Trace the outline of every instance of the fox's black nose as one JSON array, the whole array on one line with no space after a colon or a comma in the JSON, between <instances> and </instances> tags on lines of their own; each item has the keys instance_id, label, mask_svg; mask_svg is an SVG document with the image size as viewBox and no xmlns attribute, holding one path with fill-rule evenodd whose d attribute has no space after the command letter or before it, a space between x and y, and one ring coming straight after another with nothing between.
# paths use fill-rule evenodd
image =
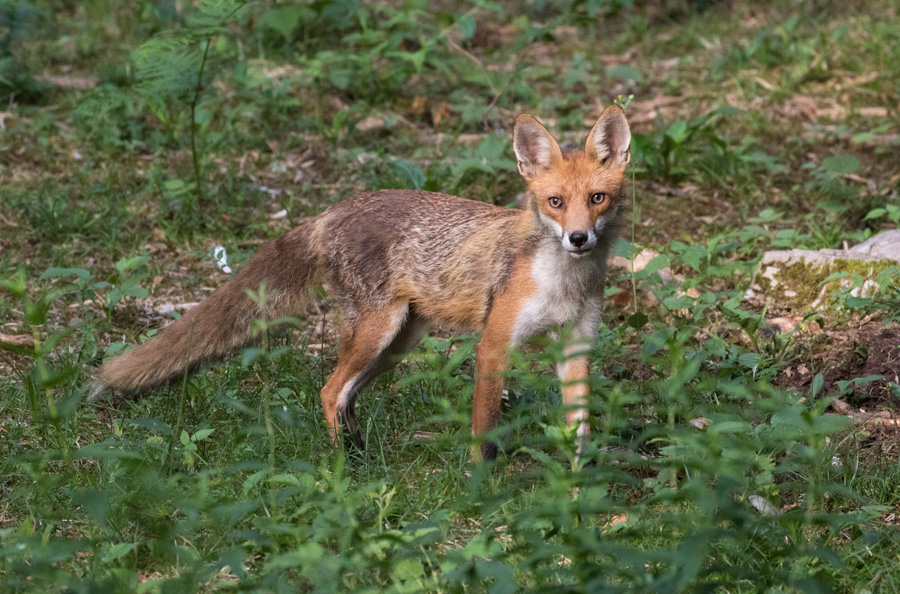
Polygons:
<instances>
[{"instance_id":1,"label":"fox's black nose","mask_svg":"<svg viewBox=\"0 0 900 594\"><path fill-rule=\"evenodd\" d=\"M569 242L576 247L580 247L585 244L588 239L588 235L583 232L577 231L569 234Z\"/></svg>"}]
</instances>

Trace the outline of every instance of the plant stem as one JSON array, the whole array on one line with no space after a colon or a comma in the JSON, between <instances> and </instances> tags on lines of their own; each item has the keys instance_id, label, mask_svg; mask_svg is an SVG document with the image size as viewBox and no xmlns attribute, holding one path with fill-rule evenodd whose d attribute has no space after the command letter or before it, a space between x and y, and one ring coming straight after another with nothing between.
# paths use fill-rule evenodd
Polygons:
<instances>
[{"instance_id":1,"label":"plant stem","mask_svg":"<svg viewBox=\"0 0 900 594\"><path fill-rule=\"evenodd\" d=\"M185 368L179 393L179 398L177 416L175 429L172 434L168 456L168 461L167 476L172 476L176 444L176 440L180 440L180 436L181 432L184 428L184 419L185 411L187 386L189 378L190 358L193 336L193 325L189 334Z\"/></svg>"},{"instance_id":2,"label":"plant stem","mask_svg":"<svg viewBox=\"0 0 900 594\"><path fill-rule=\"evenodd\" d=\"M207 38L198 74L197 80L190 106L191 108L191 125L190 129L191 137L191 149L195 179L199 200L201 204L205 202L205 187L201 175L199 157L196 146L196 130L197 126L195 118L196 107L199 100L203 74L207 60L209 49L211 45L212 36Z\"/></svg>"},{"instance_id":3,"label":"plant stem","mask_svg":"<svg viewBox=\"0 0 900 594\"><path fill-rule=\"evenodd\" d=\"M636 292L635 265L634 267L635 254L634 250L636 219L636 192L635 171L633 166L632 168L632 200L631 243L631 274L634 311L636 315L638 311Z\"/></svg>"}]
</instances>

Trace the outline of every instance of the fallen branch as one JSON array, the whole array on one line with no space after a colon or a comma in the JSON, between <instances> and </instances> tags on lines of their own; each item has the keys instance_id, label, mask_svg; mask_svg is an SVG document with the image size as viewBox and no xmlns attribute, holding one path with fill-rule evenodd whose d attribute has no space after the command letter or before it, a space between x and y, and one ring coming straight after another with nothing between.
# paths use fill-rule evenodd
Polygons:
<instances>
[{"instance_id":1,"label":"fallen branch","mask_svg":"<svg viewBox=\"0 0 900 594\"><path fill-rule=\"evenodd\" d=\"M887 427L900 427L900 421L892 411L885 411L867 412L860 410L855 410L847 403L839 399L835 399L832 403L832 407L839 413L850 418L858 425L881 425Z\"/></svg>"},{"instance_id":2,"label":"fallen branch","mask_svg":"<svg viewBox=\"0 0 900 594\"><path fill-rule=\"evenodd\" d=\"M8 335L0 333L0 348L12 351L19 351L23 348L34 348L34 341L32 337L25 335Z\"/></svg>"}]
</instances>

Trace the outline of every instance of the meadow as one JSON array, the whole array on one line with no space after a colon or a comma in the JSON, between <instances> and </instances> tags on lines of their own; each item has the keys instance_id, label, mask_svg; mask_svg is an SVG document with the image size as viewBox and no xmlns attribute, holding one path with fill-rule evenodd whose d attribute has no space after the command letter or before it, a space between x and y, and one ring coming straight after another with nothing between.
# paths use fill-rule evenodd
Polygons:
<instances>
[{"instance_id":1,"label":"meadow","mask_svg":"<svg viewBox=\"0 0 900 594\"><path fill-rule=\"evenodd\" d=\"M727 0L397 1L103 0L0 0L0 361L0 592L488 592L857 592L900 592L900 448L894 416L900 397L900 264L879 273L874 293L860 294L861 273L814 308L744 298L766 250L842 248L900 226L900 10L889 0L734 2ZM633 132L628 224L616 249L598 341L592 352L590 465L573 467L576 435L566 426L554 367L562 348L548 335L515 352L506 383L498 460L493 465L469 462L475 336L456 336L438 327L409 357L361 394L358 410L365 451L332 447L317 394L336 360L335 316L325 292L289 327L262 328L265 339L220 364L132 401L119 397L95 406L83 402L99 362L146 339L224 282L258 247L355 192L381 188L423 188L515 208L525 190L511 146L514 117L530 112L570 147L580 146L601 110L615 100L625 107Z\"/></svg>"}]
</instances>

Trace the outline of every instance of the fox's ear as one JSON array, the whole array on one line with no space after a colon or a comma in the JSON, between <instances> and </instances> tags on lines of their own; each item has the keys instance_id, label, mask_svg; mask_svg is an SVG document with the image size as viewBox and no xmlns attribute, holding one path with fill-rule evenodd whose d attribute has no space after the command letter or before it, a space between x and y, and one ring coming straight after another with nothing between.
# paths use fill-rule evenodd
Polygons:
<instances>
[{"instance_id":1,"label":"fox's ear","mask_svg":"<svg viewBox=\"0 0 900 594\"><path fill-rule=\"evenodd\" d=\"M614 105L605 109L593 127L587 139L585 150L586 155L604 165L608 164L623 170L630 160L630 130L623 108Z\"/></svg>"},{"instance_id":2,"label":"fox's ear","mask_svg":"<svg viewBox=\"0 0 900 594\"><path fill-rule=\"evenodd\" d=\"M534 178L562 159L562 153L557 142L543 126L536 119L529 115L523 114L517 117L514 132L514 149L520 174L527 179Z\"/></svg>"}]
</instances>

